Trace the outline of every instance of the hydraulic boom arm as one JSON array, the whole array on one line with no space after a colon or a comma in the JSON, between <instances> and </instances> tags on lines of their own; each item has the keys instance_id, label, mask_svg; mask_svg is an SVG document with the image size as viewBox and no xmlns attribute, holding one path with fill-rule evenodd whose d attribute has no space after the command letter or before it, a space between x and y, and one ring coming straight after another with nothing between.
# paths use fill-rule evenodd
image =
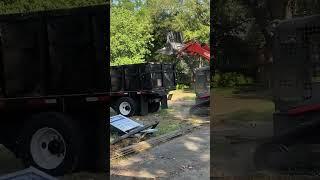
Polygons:
<instances>
[{"instance_id":1,"label":"hydraulic boom arm","mask_svg":"<svg viewBox=\"0 0 320 180\"><path fill-rule=\"evenodd\" d=\"M180 56L184 53L185 53L192 56L200 56L204 58L209 62L210 62L210 48L207 44L203 45L202 45L198 42L193 41L186 43L183 47L179 52L178 55Z\"/></svg>"}]
</instances>

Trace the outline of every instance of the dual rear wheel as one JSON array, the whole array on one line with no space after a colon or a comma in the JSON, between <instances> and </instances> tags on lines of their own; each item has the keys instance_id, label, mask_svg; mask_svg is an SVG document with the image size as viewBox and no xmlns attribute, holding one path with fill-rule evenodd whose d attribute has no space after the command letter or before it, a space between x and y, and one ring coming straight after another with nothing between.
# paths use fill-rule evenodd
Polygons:
<instances>
[{"instance_id":1,"label":"dual rear wheel","mask_svg":"<svg viewBox=\"0 0 320 180\"><path fill-rule=\"evenodd\" d=\"M138 114L138 103L136 103L137 101L130 97L123 97L119 99L118 99L115 104L114 109L117 113L122 115L125 116L130 117L134 115ZM160 102L149 102L148 105L148 112L151 113L157 112L160 108Z\"/></svg>"},{"instance_id":2,"label":"dual rear wheel","mask_svg":"<svg viewBox=\"0 0 320 180\"><path fill-rule=\"evenodd\" d=\"M42 113L31 118L31 120L26 123L18 140L20 155L25 165L35 167L49 174L59 176L74 171L79 165L81 161L83 146L83 139L76 123L70 118L58 113Z\"/></svg>"}]
</instances>

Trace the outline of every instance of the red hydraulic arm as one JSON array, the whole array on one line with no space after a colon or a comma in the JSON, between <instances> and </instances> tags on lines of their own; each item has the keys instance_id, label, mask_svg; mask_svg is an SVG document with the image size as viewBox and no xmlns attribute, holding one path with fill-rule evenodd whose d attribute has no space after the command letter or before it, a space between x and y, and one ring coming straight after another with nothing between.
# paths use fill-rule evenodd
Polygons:
<instances>
[{"instance_id":1,"label":"red hydraulic arm","mask_svg":"<svg viewBox=\"0 0 320 180\"><path fill-rule=\"evenodd\" d=\"M203 45L202 46L199 42L193 41L186 43L183 48L178 52L179 56L183 55L181 54L184 53L185 53L192 56L200 56L204 58L209 62L210 62L210 48L207 44Z\"/></svg>"}]
</instances>

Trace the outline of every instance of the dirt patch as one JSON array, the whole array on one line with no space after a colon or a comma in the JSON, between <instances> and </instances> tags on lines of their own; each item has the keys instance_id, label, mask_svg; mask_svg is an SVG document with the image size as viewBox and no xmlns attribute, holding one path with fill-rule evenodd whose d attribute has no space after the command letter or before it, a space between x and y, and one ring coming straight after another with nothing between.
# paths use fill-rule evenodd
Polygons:
<instances>
[{"instance_id":1,"label":"dirt patch","mask_svg":"<svg viewBox=\"0 0 320 180\"><path fill-rule=\"evenodd\" d=\"M152 136L146 137L144 139L134 138L129 138L122 142L110 146L110 150L111 156L114 151L127 146L135 144L142 141L150 139L154 137L158 137L167 133L186 128L192 126L196 126L206 121L209 122L209 117L201 117L190 115L189 111L191 107L195 104L195 101L190 99L195 97L195 94L189 90L178 90L170 92L173 94L172 99L168 101L169 109L162 109L158 112L149 114L145 116L135 116L131 118L135 120L144 124L148 124L158 120L159 123L157 127L158 131Z\"/></svg>"},{"instance_id":2,"label":"dirt patch","mask_svg":"<svg viewBox=\"0 0 320 180\"><path fill-rule=\"evenodd\" d=\"M172 179L209 179L210 157L210 134L209 127L204 126L188 134L179 137L155 147L149 150L127 158L111 165L111 174L118 175L136 177L142 177Z\"/></svg>"},{"instance_id":3,"label":"dirt patch","mask_svg":"<svg viewBox=\"0 0 320 180\"><path fill-rule=\"evenodd\" d=\"M211 92L213 92L213 96L211 100L213 101L211 109L214 113L212 119L215 125L212 126L211 131L212 137L214 140L213 148L211 148L212 153L214 154L211 166L214 169L212 173L218 176L245 176L257 173L253 163L253 155L256 147L259 142L253 141L244 141L245 137L255 139L263 138L272 136L272 114L274 110L274 106L273 103L267 95L263 96L264 92L253 92L242 94L234 94L232 89L216 89ZM237 143L232 143L235 141L240 141Z\"/></svg>"}]
</instances>

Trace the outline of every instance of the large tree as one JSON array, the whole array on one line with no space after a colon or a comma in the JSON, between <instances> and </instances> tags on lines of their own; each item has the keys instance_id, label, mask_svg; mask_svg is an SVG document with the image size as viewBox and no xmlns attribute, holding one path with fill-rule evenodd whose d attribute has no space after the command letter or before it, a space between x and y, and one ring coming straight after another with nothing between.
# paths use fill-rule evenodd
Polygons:
<instances>
[{"instance_id":1,"label":"large tree","mask_svg":"<svg viewBox=\"0 0 320 180\"><path fill-rule=\"evenodd\" d=\"M166 36L169 31L175 31L182 32L185 41L192 40L196 40L202 43L209 43L210 31L210 0L163 0L146 0L146 8L152 20L153 27L153 31L152 33L154 38L153 47L150 47L151 54L147 58L152 61L156 61L173 62L177 64L178 71L182 79L190 79L192 74L194 74L194 70L200 65L200 62L196 59L192 57L186 57L182 60L177 59L175 56L169 56L158 54L157 50L164 47L166 44ZM184 75L189 77L182 77Z\"/></svg>"},{"instance_id":2,"label":"large tree","mask_svg":"<svg viewBox=\"0 0 320 180\"><path fill-rule=\"evenodd\" d=\"M141 63L145 61L145 56L151 52L148 47L152 45L151 40L152 42L151 28L151 24L148 16L142 16L139 12L132 9L128 9L128 4L122 4L118 5L114 5L111 9L111 25L110 32L111 37L110 41L111 49L111 61L112 65L132 64L137 63Z\"/></svg>"}]
</instances>

